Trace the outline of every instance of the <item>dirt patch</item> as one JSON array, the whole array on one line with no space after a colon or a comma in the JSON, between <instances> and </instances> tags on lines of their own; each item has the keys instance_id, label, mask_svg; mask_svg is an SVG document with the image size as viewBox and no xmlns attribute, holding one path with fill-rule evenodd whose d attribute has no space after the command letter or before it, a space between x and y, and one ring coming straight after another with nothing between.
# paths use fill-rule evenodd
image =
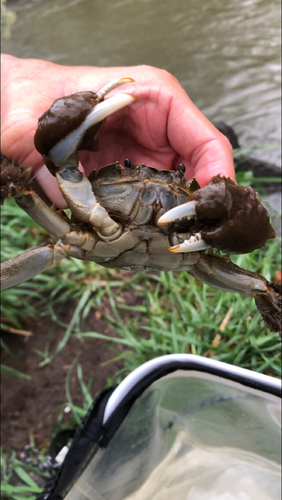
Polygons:
<instances>
[{"instance_id":1,"label":"dirt patch","mask_svg":"<svg viewBox=\"0 0 282 500\"><path fill-rule=\"evenodd\" d=\"M108 378L113 377L115 373L123 367L123 362L105 363L116 356L116 349L121 349L115 345L115 350L103 341L89 338L79 340L73 337L52 363L40 369L39 364L42 359L36 351L44 351L47 341L51 337L50 351L53 352L59 340L63 335L65 330L53 323L50 318L39 319L37 324L27 326L33 333L33 337L24 337L19 335L3 333L3 340L15 356L5 356L4 363L31 376L31 380L19 379L2 376L1 385L1 407L2 411L1 432L2 447L11 447L19 451L23 450L24 446L30 442L31 434L35 441L35 445L40 448L49 441L58 416L58 408L66 402L65 384L67 372L75 357L83 370L83 379L86 384L93 378L91 393L93 397L105 387ZM109 335L114 335L109 326L100 316L99 312L94 311L89 316L84 326L85 331L95 330L97 332ZM73 404L81 405L83 398L81 388L74 368L70 381L70 388ZM64 324L71 318L71 307L69 303L62 312Z\"/></svg>"}]
</instances>

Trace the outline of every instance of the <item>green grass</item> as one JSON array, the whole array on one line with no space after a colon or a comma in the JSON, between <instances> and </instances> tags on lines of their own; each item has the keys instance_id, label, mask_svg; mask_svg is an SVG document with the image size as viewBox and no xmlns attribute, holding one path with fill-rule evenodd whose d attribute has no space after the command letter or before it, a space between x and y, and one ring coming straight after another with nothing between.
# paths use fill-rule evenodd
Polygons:
<instances>
[{"instance_id":1,"label":"green grass","mask_svg":"<svg viewBox=\"0 0 282 500\"><path fill-rule=\"evenodd\" d=\"M96 338L103 339L113 347L113 359L123 358L125 368L115 375L118 381L145 361L169 353L189 353L212 357L225 362L278 377L281 372L280 340L278 335L270 333L263 323L253 300L236 294L225 293L196 281L185 272L140 272L136 274L107 269L90 262L83 262L71 258L63 261L56 267L15 288L2 292L2 328L7 331L23 329L26 321L50 315L54 322L64 327L65 333L52 352L47 338L44 352L37 352L40 366L50 363L64 348L72 335L80 339L92 337L94 346ZM2 260L7 259L46 240L46 234L11 200L7 200L2 209ZM2 499L33 499L39 488L34 479L31 466L23 464L17 459L14 452L4 452L1 459ZM281 270L280 239L268 241L265 249L257 250L251 254L234 257L233 261L245 269L263 274L269 280L274 278L277 271ZM72 401L68 383L76 362L74 359L66 380L66 403L72 410L74 426L80 421L91 401L90 386L84 385L81 365L76 367L84 399L83 408L75 406ZM85 323L93 308L99 311L116 333L115 338L93 331L86 331ZM69 302L75 305L70 323L65 325L59 318L57 312L62 305ZM26 376L26 374L11 370L4 362L9 352L7 345L2 341L3 372L15 376ZM58 429L62 420L62 411L58 418ZM123 344L123 351L114 348L119 344ZM242 181L249 184L246 174Z\"/></svg>"},{"instance_id":2,"label":"green grass","mask_svg":"<svg viewBox=\"0 0 282 500\"><path fill-rule=\"evenodd\" d=\"M260 317L253 300L238 295L225 293L196 281L184 272L172 274L163 272L149 274L141 273L131 282L124 286L124 290L129 286L139 305L128 305L122 293L116 295L110 287L107 293L112 313L104 316L117 334L117 338L108 337L94 332L83 332L75 334L80 337L102 338L113 343L122 343L127 350L118 356L124 359L124 373L128 373L142 363L154 357L172 353L183 353L188 352L204 356L210 356L223 361L257 371L265 371L275 376L280 376L280 336L268 332ZM250 255L240 256L235 259L242 267L260 272L270 279L281 264L279 254L279 242L269 242L265 251L257 251ZM229 313L230 317L224 329L218 328Z\"/></svg>"}]
</instances>

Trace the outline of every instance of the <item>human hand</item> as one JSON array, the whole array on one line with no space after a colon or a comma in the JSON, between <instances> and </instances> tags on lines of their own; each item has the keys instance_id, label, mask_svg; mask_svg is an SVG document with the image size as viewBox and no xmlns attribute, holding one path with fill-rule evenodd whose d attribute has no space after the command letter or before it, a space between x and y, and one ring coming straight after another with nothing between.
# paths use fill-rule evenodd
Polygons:
<instances>
[{"instance_id":1,"label":"human hand","mask_svg":"<svg viewBox=\"0 0 282 500\"><path fill-rule=\"evenodd\" d=\"M2 55L2 105L1 148L2 154L14 160L23 167L33 167L37 181L51 200L59 206L66 206L58 187L56 180L42 163L42 157L35 149L33 140L39 117L46 111L57 98L83 90L97 90L110 81L118 77L132 77L136 82L120 87L113 92L129 93L135 96L135 102L107 118L100 139L100 150L94 153L80 152L79 158L87 176L94 169L115 161L123 162L125 158L130 158L135 164L142 163L161 169L175 169L180 162L186 164L186 178L195 177L201 186L205 185L214 175L221 174L235 180L232 148L227 138L218 131L191 101L177 80L166 71L147 66L106 68L88 67L70 67L33 59L20 59L7 55Z\"/></svg>"}]
</instances>

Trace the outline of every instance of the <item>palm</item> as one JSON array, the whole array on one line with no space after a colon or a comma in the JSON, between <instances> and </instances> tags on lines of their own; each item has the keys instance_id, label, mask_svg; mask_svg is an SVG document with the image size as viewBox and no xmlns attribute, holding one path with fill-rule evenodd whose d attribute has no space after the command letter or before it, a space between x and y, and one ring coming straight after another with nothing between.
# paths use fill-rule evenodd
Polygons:
<instances>
[{"instance_id":1,"label":"palm","mask_svg":"<svg viewBox=\"0 0 282 500\"><path fill-rule=\"evenodd\" d=\"M100 135L100 150L95 153L80 153L81 161L88 175L94 169L115 161L123 162L125 158L130 158L135 164L142 163L159 168L171 169L177 165L182 159L178 153L174 150L170 143L167 133L167 127L168 107L164 101L162 105L158 103L152 103L147 100L146 102L136 103L108 118L105 123Z\"/></svg>"}]
</instances>

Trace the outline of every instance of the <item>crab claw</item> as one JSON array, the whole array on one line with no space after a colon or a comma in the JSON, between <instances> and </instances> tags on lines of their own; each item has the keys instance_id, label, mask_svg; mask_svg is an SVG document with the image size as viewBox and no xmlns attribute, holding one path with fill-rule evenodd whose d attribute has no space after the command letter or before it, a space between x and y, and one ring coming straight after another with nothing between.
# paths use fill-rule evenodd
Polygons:
<instances>
[{"instance_id":1,"label":"crab claw","mask_svg":"<svg viewBox=\"0 0 282 500\"><path fill-rule=\"evenodd\" d=\"M69 165L69 159L75 157L77 150L84 150L95 151L99 149L98 133L104 119L115 112L132 103L135 99L132 95L126 94L118 94L104 101L105 95L118 86L134 81L130 78L121 78L112 81L104 86L96 93L89 91L79 92L56 100L48 111L43 114L39 120L38 127L36 131L34 141L36 149L42 154L45 163L51 172L55 174L57 170ZM74 165L77 166L77 160Z\"/></svg>"},{"instance_id":2,"label":"crab claw","mask_svg":"<svg viewBox=\"0 0 282 500\"><path fill-rule=\"evenodd\" d=\"M189 230L191 235L189 239L178 245L168 248L174 252L191 252L205 250L211 246L228 253L248 253L263 246L267 240L275 237L275 232L269 221L269 214L256 197L255 191L250 187L236 185L231 179L222 177L216 176L204 187L195 191L188 202L173 208L160 217L158 224L166 224L183 218L189 220Z\"/></svg>"},{"instance_id":3,"label":"crab claw","mask_svg":"<svg viewBox=\"0 0 282 500\"><path fill-rule=\"evenodd\" d=\"M65 164L68 159L76 150L85 148L80 148L82 139L88 130L95 125L103 121L108 116L131 103L135 100L132 96L125 94L119 94L108 99L108 100L98 103L79 125L78 127L73 130L65 137L55 144L50 150L48 156L51 161L57 166L65 165Z\"/></svg>"},{"instance_id":4,"label":"crab claw","mask_svg":"<svg viewBox=\"0 0 282 500\"><path fill-rule=\"evenodd\" d=\"M163 225L184 218L188 220L196 218L196 203L193 201L191 201L175 207L162 215L158 221L158 225ZM200 251L205 250L212 246L206 243L205 243L200 232L191 235L189 239L178 245L172 246L167 249L175 253L190 252Z\"/></svg>"}]
</instances>

